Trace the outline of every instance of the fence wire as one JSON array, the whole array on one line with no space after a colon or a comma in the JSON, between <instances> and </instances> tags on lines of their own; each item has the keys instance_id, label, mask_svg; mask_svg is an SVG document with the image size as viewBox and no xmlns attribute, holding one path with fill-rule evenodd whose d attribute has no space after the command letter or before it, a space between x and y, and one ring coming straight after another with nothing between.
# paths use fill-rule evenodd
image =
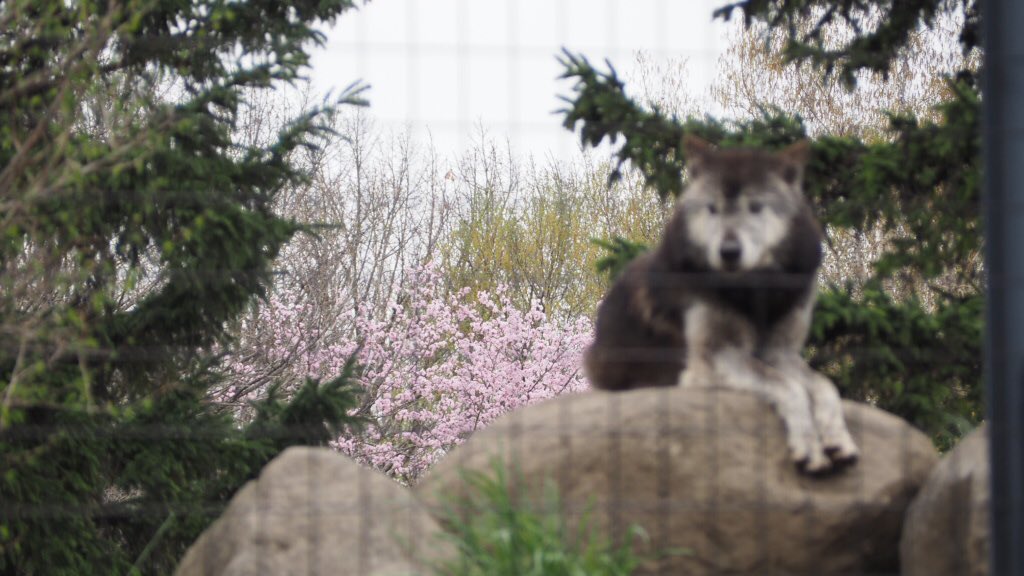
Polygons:
<instances>
[{"instance_id":1,"label":"fence wire","mask_svg":"<svg viewBox=\"0 0 1024 576\"><path fill-rule=\"evenodd\" d=\"M378 0L341 17L310 72L314 92L361 77L372 85L369 109L343 117L336 156L306 158L318 189L283 209L290 217L327 218L328 229L282 257L280 287L230 328L247 347L211 351L226 362L227 374L205 398L242 429L263 417L252 404L272 393L295 395L308 375L330 380L353 354L365 364L355 377L366 399L349 411L366 422L338 432L328 446L354 468L337 468L315 452L294 453L288 469L265 473L234 496L249 498L234 514L226 501L168 500L142 486L110 490L97 502L3 502L3 522L42 524L88 518L98 523L200 517L212 523L198 558L180 574L397 574L411 565L417 574L485 574L474 554L527 562L515 556L577 555L585 573L618 574L609 565L618 560L633 574L910 574L898 557L905 512L933 466L983 418L925 415L930 392L900 389L904 373L889 374L877 390L857 381L874 364L921 370L934 360L931 344L878 342L870 316L882 306L865 305L864 318L838 318L864 330L804 351L814 370L831 375L862 404L897 408L928 435L871 408L845 406L851 435L862 454L813 474L793 460L778 406L713 385L695 390L667 387L611 392L591 389L584 372L583 350L592 343L597 309L565 306L516 266L558 260L546 273L566 275L561 294L583 293L607 278L558 253L572 248L560 238L515 261L529 227L575 225L557 210L529 212L560 187L589 187L561 198L567 204L591 190L618 190L604 199L608 212L581 218L601 234L573 230L589 246L590 236L650 231L644 239L655 250L675 205L645 186L644 167L627 161L622 181L608 183L619 141L584 150L580 125L562 126L575 93L557 58L562 48L617 67L628 95L649 110L661 105L690 117L727 115L744 106L712 95L728 48L748 39L747 49L771 46L771 38L710 20L717 2L456 0L432 3ZM830 220L825 247L831 280L850 280L849 296L887 304L911 299L922 278L894 275L875 285L862 280L876 258L865 253L912 242L914 232L880 225L847 235ZM140 423L89 431L87 441L201 446L222 440L220 429ZM956 573L971 574L962 545L971 524L970 494L962 490L934 530L947 535ZM254 430L247 438L284 446L323 434L322 420ZM55 437L51 425L18 423L0 431L3 446L45 444ZM642 373L665 349L610 347L615 359ZM165 346L127 345L112 352L142 364L168 356ZM980 394L962 374L945 371L950 397L966 403ZM954 274L934 280L965 299L971 282ZM634 219L603 225L646 196L651 206ZM769 114L759 101L746 103L747 128ZM760 143L775 150L792 138L785 125ZM988 207L994 222L1005 208L1010 227L1020 212L1012 202ZM664 303L682 321L693 301ZM346 243L336 259L319 259L339 237ZM138 554L137 573L150 574L148 546ZM714 279L697 296L721 302ZM1019 489L1004 485L993 497L1019 500ZM508 507L487 488L505 473L497 490L509 493ZM0 554L16 549L18 536L0 538ZM780 86L758 85L745 92L767 97ZM812 118L804 128L815 137L828 132ZM299 344L289 340L292 325L311 337ZM397 156L405 147L425 151L408 162ZM920 314L940 314L941 304L924 302ZM838 252L843 247L857 259L845 269ZM928 325L936 335L952 329L940 319ZM734 125L706 129L726 140ZM657 75L675 70L691 75L666 81ZM836 138L865 135L842 125ZM845 310L837 298L819 314ZM864 244L873 232L881 236L880 248ZM658 100L674 90L684 91L678 101ZM771 343L757 341L758 353L772 354ZM999 236L993 254L1014 244ZM429 265L446 259L448 277ZM80 357L101 354L96 346L81 348ZM198 281L221 272L192 270ZM717 338L743 342L743 336L728 332ZM1007 400L1012 423L1020 404ZM379 289L372 283L386 276L392 284ZM497 214L474 212L476 201ZM459 464L482 475L459 475ZM586 556L606 554L609 566ZM158 543L170 519L151 538ZM814 212L830 208L818 197Z\"/></svg>"}]
</instances>

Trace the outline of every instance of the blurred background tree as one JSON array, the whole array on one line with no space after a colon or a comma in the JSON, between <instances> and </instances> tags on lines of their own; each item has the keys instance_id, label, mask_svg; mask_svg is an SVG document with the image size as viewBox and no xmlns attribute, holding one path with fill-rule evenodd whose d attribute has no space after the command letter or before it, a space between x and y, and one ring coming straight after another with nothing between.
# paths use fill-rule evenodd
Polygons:
<instances>
[{"instance_id":1,"label":"blurred background tree","mask_svg":"<svg viewBox=\"0 0 1024 576\"><path fill-rule=\"evenodd\" d=\"M613 183L635 169L661 198L677 195L686 182L679 142L688 131L725 146L741 145L779 147L810 135L815 140L805 187L829 232L831 253L823 274L827 284L819 298L809 351L811 362L835 379L846 397L870 402L904 417L933 436L940 448L948 446L982 418L981 391L982 266L979 222L980 126L978 11L977 1L916 0L911 2L824 0L796 3L773 0L748 0L729 4L714 13L723 19L742 14L745 37L732 48L732 57L714 92L724 108L740 112L730 120L691 116L685 120L632 99L614 70L599 71L584 58L565 53L565 77L576 80L575 95L567 99L564 126L577 131L586 147L612 143L616 160L609 177ZM605 266L613 271L636 252L635 244L620 239L608 242ZM943 41L951 35L959 39L955 52Z\"/></svg>"},{"instance_id":2,"label":"blurred background tree","mask_svg":"<svg viewBox=\"0 0 1024 576\"><path fill-rule=\"evenodd\" d=\"M585 154L573 163L549 161L542 164L516 157L512 151L481 134L474 146L462 156L451 176L455 181L451 230L439 244L445 270L453 289L467 288L493 292L497 285L507 285L513 304L526 311L536 301L546 313L565 320L591 315L605 292L605 281L592 264L601 254L591 238L614 235L627 235L649 241L657 238L668 214L669 204L653 201L644 189L642 180L634 175L608 187L603 176L608 164Z\"/></svg>"},{"instance_id":3,"label":"blurred background tree","mask_svg":"<svg viewBox=\"0 0 1024 576\"><path fill-rule=\"evenodd\" d=\"M293 82L308 63L308 48L324 40L314 26L331 21L353 4L347 0L268 2L78 2L15 0L0 5L0 231L0 573L18 575L169 573L188 544L217 515L234 491L288 444L324 444L353 422L346 411L356 403L351 364L327 381L308 380L288 398L270 393L253 406L254 417L243 427L208 395L224 378L219 352L230 340L227 329L270 284L273 261L290 237L308 228L271 210L279 193L309 181L297 154L316 149L338 104L361 102L355 85L335 99L285 116L263 140L235 130L242 111L273 87Z\"/></svg>"}]
</instances>

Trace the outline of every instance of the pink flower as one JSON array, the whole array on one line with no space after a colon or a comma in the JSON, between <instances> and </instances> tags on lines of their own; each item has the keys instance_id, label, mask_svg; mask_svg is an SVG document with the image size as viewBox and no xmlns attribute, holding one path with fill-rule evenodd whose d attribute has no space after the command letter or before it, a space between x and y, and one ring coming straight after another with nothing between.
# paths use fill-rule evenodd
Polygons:
<instances>
[{"instance_id":1,"label":"pink flower","mask_svg":"<svg viewBox=\"0 0 1024 576\"><path fill-rule=\"evenodd\" d=\"M586 317L563 323L547 317L536 302L526 311L514 308L505 285L472 298L468 289L447 293L443 275L433 264L408 271L402 290L379 317L364 311L350 319L351 333L336 335L313 329L307 319L318 317L305 308L313 305L297 291L278 290L260 311L255 325L271 345L262 351L261 365L285 365L276 372L299 383L306 376L326 378L336 375L350 354L357 349L354 333L362 337L358 358L363 370L359 383L367 393L358 412L371 416L374 422L355 435L338 439L333 447L404 482L412 482L434 462L476 431L516 407L588 388L581 369L581 354L591 335L591 325ZM238 381L257 378L259 370L233 356L230 366Z\"/></svg>"}]
</instances>

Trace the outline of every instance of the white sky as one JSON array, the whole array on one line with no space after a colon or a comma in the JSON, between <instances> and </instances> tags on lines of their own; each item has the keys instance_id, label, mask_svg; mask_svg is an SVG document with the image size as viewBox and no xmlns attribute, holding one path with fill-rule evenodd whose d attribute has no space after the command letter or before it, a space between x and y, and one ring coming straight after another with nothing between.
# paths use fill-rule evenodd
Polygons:
<instances>
[{"instance_id":1,"label":"white sky","mask_svg":"<svg viewBox=\"0 0 1024 576\"><path fill-rule=\"evenodd\" d=\"M584 54L596 65L610 58L622 78L629 78L638 49L646 51L657 60L687 58L691 94L702 94L714 76L717 59L725 45L726 24L711 20L712 10L726 0L376 0L342 16L330 32L327 47L313 53L312 80L317 91L339 90L358 78L371 85L368 95L372 115L384 126L410 126L418 137L431 136L438 150L445 154L465 149L480 125L494 138L508 137L517 153L568 158L577 145L575 137L560 126L561 116L551 112L563 106L556 96L570 94L571 83L555 80L562 70L556 59L562 46Z\"/></svg>"}]
</instances>

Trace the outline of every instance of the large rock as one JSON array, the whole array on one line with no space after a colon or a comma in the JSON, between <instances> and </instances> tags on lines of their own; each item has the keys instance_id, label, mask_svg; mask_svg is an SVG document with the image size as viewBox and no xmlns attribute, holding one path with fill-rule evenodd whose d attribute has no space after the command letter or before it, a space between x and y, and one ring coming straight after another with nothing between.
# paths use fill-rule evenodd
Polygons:
<instances>
[{"instance_id":1,"label":"large rock","mask_svg":"<svg viewBox=\"0 0 1024 576\"><path fill-rule=\"evenodd\" d=\"M724 391L654 388L618 393L588 393L562 397L514 412L481 431L435 466L414 490L435 511L465 489L461 469L487 472L499 461L521 480L511 488L524 504L542 505L545 484L555 483L559 490L562 512L572 522L587 510L591 524L616 540L633 524L641 526L651 538L639 548L650 555L644 573L677 574L783 574L892 573L898 569L898 545L904 511L938 459L930 440L897 417L865 405L846 403L844 407L849 427L863 454L857 464L827 478L801 476L788 458L781 420L768 405L750 395Z\"/></svg>"},{"instance_id":2,"label":"large rock","mask_svg":"<svg viewBox=\"0 0 1024 576\"><path fill-rule=\"evenodd\" d=\"M424 564L447 553L447 543L438 538L439 527L414 499L408 489L327 449L294 447L287 450L265 467L258 480L248 483L235 496L221 517L209 527L191 547L176 571L177 576L314 576L318 575L389 576L431 574Z\"/></svg>"},{"instance_id":3,"label":"large rock","mask_svg":"<svg viewBox=\"0 0 1024 576\"><path fill-rule=\"evenodd\" d=\"M935 468L908 511L900 548L904 576L983 576L988 575L990 542L989 517L990 495L987 427L982 426L964 439Z\"/></svg>"}]
</instances>

